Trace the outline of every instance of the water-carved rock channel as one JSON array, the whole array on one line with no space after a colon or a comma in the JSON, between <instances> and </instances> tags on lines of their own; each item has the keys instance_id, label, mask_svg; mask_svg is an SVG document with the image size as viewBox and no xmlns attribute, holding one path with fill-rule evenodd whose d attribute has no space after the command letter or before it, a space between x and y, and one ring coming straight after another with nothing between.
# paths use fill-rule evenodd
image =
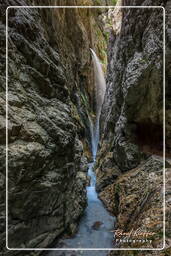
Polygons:
<instances>
[{"instance_id":1,"label":"water-carved rock channel","mask_svg":"<svg viewBox=\"0 0 171 256\"><path fill-rule=\"evenodd\" d=\"M113 234L114 226L114 222L115 218L108 212L99 198L95 188L96 184L96 177L94 169L99 140L99 122L101 110L105 93L106 86L103 71L99 60L97 56L94 51L90 49L92 54L94 69L95 80L96 102L96 117L94 123L90 120L91 125L90 129L91 135L91 147L93 162L88 164L88 171L89 183L86 188L87 192L87 206L84 214L80 221L78 231L73 237L65 239L58 240L56 247L59 248L113 248L114 232ZM56 255L56 252L51 251L48 255ZM84 255L89 255L89 252L84 252ZM104 252L101 252L101 255L104 255Z\"/></svg>"}]
</instances>

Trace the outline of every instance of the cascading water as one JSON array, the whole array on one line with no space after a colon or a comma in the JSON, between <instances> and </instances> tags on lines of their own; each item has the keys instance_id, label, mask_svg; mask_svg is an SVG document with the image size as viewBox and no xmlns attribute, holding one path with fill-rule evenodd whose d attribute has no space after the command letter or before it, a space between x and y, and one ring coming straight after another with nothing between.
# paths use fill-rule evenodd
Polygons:
<instances>
[{"instance_id":1,"label":"cascading water","mask_svg":"<svg viewBox=\"0 0 171 256\"><path fill-rule=\"evenodd\" d=\"M90 117L89 119L91 138L91 149L93 157L93 162L89 164L88 171L88 175L90 178L90 183L88 187L87 188L87 197L92 199L93 198L97 200L97 194L95 189L96 181L96 176L94 170L93 170L97 152L99 140L99 123L101 111L105 93L106 87L106 85L104 75L101 64L97 56L94 51L90 48L92 55L94 70L95 83L96 109L96 116L94 124L91 119Z\"/></svg>"},{"instance_id":2,"label":"cascading water","mask_svg":"<svg viewBox=\"0 0 171 256\"><path fill-rule=\"evenodd\" d=\"M94 69L95 85L96 106L96 117L95 124L92 126L94 127L92 137L92 152L94 160L95 160L96 157L99 140L99 122L102 106L105 94L106 88L106 84L104 76L104 74L100 61L97 56L95 52L90 48L92 55Z\"/></svg>"},{"instance_id":3,"label":"cascading water","mask_svg":"<svg viewBox=\"0 0 171 256\"><path fill-rule=\"evenodd\" d=\"M88 197L91 193L92 196L94 192L96 194L95 188L96 178L95 174L93 170L94 164L96 157L99 140L99 122L101 111L105 93L106 87L106 85L104 75L101 64L97 56L94 51L90 48L92 55L94 69L95 85L96 105L96 118L94 124L90 118L89 120L91 136L91 149L93 157L93 163L90 163L89 166L88 170L88 174L90 178L90 185L87 189Z\"/></svg>"},{"instance_id":4,"label":"cascading water","mask_svg":"<svg viewBox=\"0 0 171 256\"><path fill-rule=\"evenodd\" d=\"M91 119L90 117L89 119L91 138L91 149L93 157L93 162L89 164L88 169L88 175L90 178L90 183L88 187L87 188L87 197L92 199L93 198L97 200L97 194L95 189L96 181L96 176L94 170L93 170L97 152L99 140L99 123L101 111L105 93L106 87L106 85L104 75L101 64L97 56L94 51L90 48L92 55L94 70L95 83L96 109L96 116L94 124Z\"/></svg>"}]
</instances>

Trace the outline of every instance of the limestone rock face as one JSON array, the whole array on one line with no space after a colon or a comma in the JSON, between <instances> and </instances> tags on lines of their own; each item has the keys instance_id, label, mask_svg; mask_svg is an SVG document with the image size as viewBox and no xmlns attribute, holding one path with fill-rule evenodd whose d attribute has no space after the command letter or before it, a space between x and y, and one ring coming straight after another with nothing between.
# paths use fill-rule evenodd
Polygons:
<instances>
[{"instance_id":1,"label":"limestone rock face","mask_svg":"<svg viewBox=\"0 0 171 256\"><path fill-rule=\"evenodd\" d=\"M93 17L89 10L65 9L9 8L8 13L8 81L8 120L8 217L9 222L8 231L8 247L13 248L21 248L48 247L54 239L66 230L73 233L86 206L86 184L87 160L84 153L87 149L88 137L88 112L91 112L93 93L91 89L93 74L91 67L91 58L89 49L93 44L92 35L93 31L92 22ZM0 184L3 194L0 198L1 219L5 219L4 205L5 179L5 72L5 9L10 5L68 5L69 1L11 1L1 3L1 46L0 53L2 58L0 79L1 83L0 98L1 103L0 112L0 150L1 154L0 177ZM0 239L3 246L5 235L4 225L0 225ZM93 4L92 1L83 1L78 4ZM77 0L72 4L77 5Z\"/></svg>"},{"instance_id":2,"label":"limestone rock face","mask_svg":"<svg viewBox=\"0 0 171 256\"><path fill-rule=\"evenodd\" d=\"M114 161L122 171L127 171L137 166L140 162L141 156L140 151L155 153L158 151L162 153L162 135L163 113L163 22L163 8L158 9L130 9L129 11L125 9L121 9L114 13L114 17L117 21L117 29L114 25L110 35L108 50L107 90L103 106L101 118L101 123L102 149L112 152ZM132 1L123 1L122 5L132 5ZM163 1L157 1L152 4L160 5ZM146 1L138 1L143 5L148 5Z\"/></svg>"},{"instance_id":3,"label":"limestone rock face","mask_svg":"<svg viewBox=\"0 0 171 256\"><path fill-rule=\"evenodd\" d=\"M96 165L97 181L97 188L100 192L99 196L107 207L117 218L117 228L127 231L138 228L151 231L156 233L152 239L152 243L149 247L163 247L163 235L162 231L163 221L163 164L162 160L163 140L163 30L163 8L159 9L117 9L114 13L114 22L109 41L108 50L107 89L101 115L101 135L100 148ZM171 128L170 123L170 76L170 11L171 1L134 1L119 1L118 5L164 6L166 9L166 155L170 158L170 132ZM170 253L170 202L170 183L169 179L170 165L168 157L166 164L166 173L167 177L166 192L166 246L165 250L161 252L121 251L111 252L110 255L166 255ZM133 247L133 244L123 244L118 247ZM119 176L114 177L117 168L120 171ZM135 246L140 247L139 243ZM146 246L141 244L141 247Z\"/></svg>"}]
</instances>

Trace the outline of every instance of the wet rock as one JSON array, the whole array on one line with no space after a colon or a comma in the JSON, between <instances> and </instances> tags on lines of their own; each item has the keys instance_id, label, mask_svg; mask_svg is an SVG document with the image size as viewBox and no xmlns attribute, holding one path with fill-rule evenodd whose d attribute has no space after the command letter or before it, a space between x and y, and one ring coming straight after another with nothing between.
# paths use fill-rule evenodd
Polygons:
<instances>
[{"instance_id":1,"label":"wet rock","mask_svg":"<svg viewBox=\"0 0 171 256\"><path fill-rule=\"evenodd\" d=\"M97 221L92 225L92 229L98 230L101 226L103 223L99 221Z\"/></svg>"},{"instance_id":2,"label":"wet rock","mask_svg":"<svg viewBox=\"0 0 171 256\"><path fill-rule=\"evenodd\" d=\"M82 171L87 172L88 168L88 164L87 157L83 156L81 158L81 166L80 167Z\"/></svg>"},{"instance_id":3,"label":"wet rock","mask_svg":"<svg viewBox=\"0 0 171 256\"><path fill-rule=\"evenodd\" d=\"M110 153L106 154L104 158L102 157L99 161L97 165L98 167L96 170L96 177L97 175L96 184L96 190L99 192L103 190L107 185L112 184L121 173L119 169L113 162L113 154L112 152L108 152Z\"/></svg>"}]
</instances>

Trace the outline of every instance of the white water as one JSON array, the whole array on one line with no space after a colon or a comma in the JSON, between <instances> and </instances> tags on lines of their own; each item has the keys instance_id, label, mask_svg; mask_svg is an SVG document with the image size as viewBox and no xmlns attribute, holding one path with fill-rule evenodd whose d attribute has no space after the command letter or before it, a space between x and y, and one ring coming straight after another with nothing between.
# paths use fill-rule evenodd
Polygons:
<instances>
[{"instance_id":1,"label":"white water","mask_svg":"<svg viewBox=\"0 0 171 256\"><path fill-rule=\"evenodd\" d=\"M89 164L88 169L88 175L90 178L90 184L87 188L87 196L91 198L96 198L98 201L97 194L95 189L96 181L96 176L94 170L94 163L95 163L98 146L99 140L99 121L103 102L105 94L106 86L104 75L101 64L95 52L90 48L92 54L92 58L93 62L95 83L96 107L96 116L94 124L91 119L92 118L89 118L91 137L91 149L93 157L93 162Z\"/></svg>"},{"instance_id":2,"label":"white water","mask_svg":"<svg viewBox=\"0 0 171 256\"><path fill-rule=\"evenodd\" d=\"M95 187L96 182L96 178L95 174L93 170L94 165L94 161L93 163L89 163L88 168L88 175L90 178L90 187Z\"/></svg>"},{"instance_id":3,"label":"white water","mask_svg":"<svg viewBox=\"0 0 171 256\"><path fill-rule=\"evenodd\" d=\"M102 66L95 52L90 48L92 55L93 64L94 68L95 88L96 102L96 117L95 124L92 124L92 122L90 122L91 135L92 149L93 159L95 160L96 157L99 140L99 122L102 106L104 99L106 88L106 84L103 71Z\"/></svg>"},{"instance_id":4,"label":"white water","mask_svg":"<svg viewBox=\"0 0 171 256\"><path fill-rule=\"evenodd\" d=\"M88 175L90 178L90 185L91 189L89 187L87 188L88 194L91 190L91 195L93 190L95 194L96 192L94 188L95 188L96 180L95 172L93 170L97 152L99 140L99 123L102 106L104 99L106 88L106 84L102 67L100 61L97 56L95 52L90 48L91 54L92 52L92 56L94 71L95 93L96 99L95 104L96 102L96 116L94 124L91 119L92 118L89 119L91 136L91 149L93 157L93 163L90 163L89 166L88 171Z\"/></svg>"}]
</instances>

